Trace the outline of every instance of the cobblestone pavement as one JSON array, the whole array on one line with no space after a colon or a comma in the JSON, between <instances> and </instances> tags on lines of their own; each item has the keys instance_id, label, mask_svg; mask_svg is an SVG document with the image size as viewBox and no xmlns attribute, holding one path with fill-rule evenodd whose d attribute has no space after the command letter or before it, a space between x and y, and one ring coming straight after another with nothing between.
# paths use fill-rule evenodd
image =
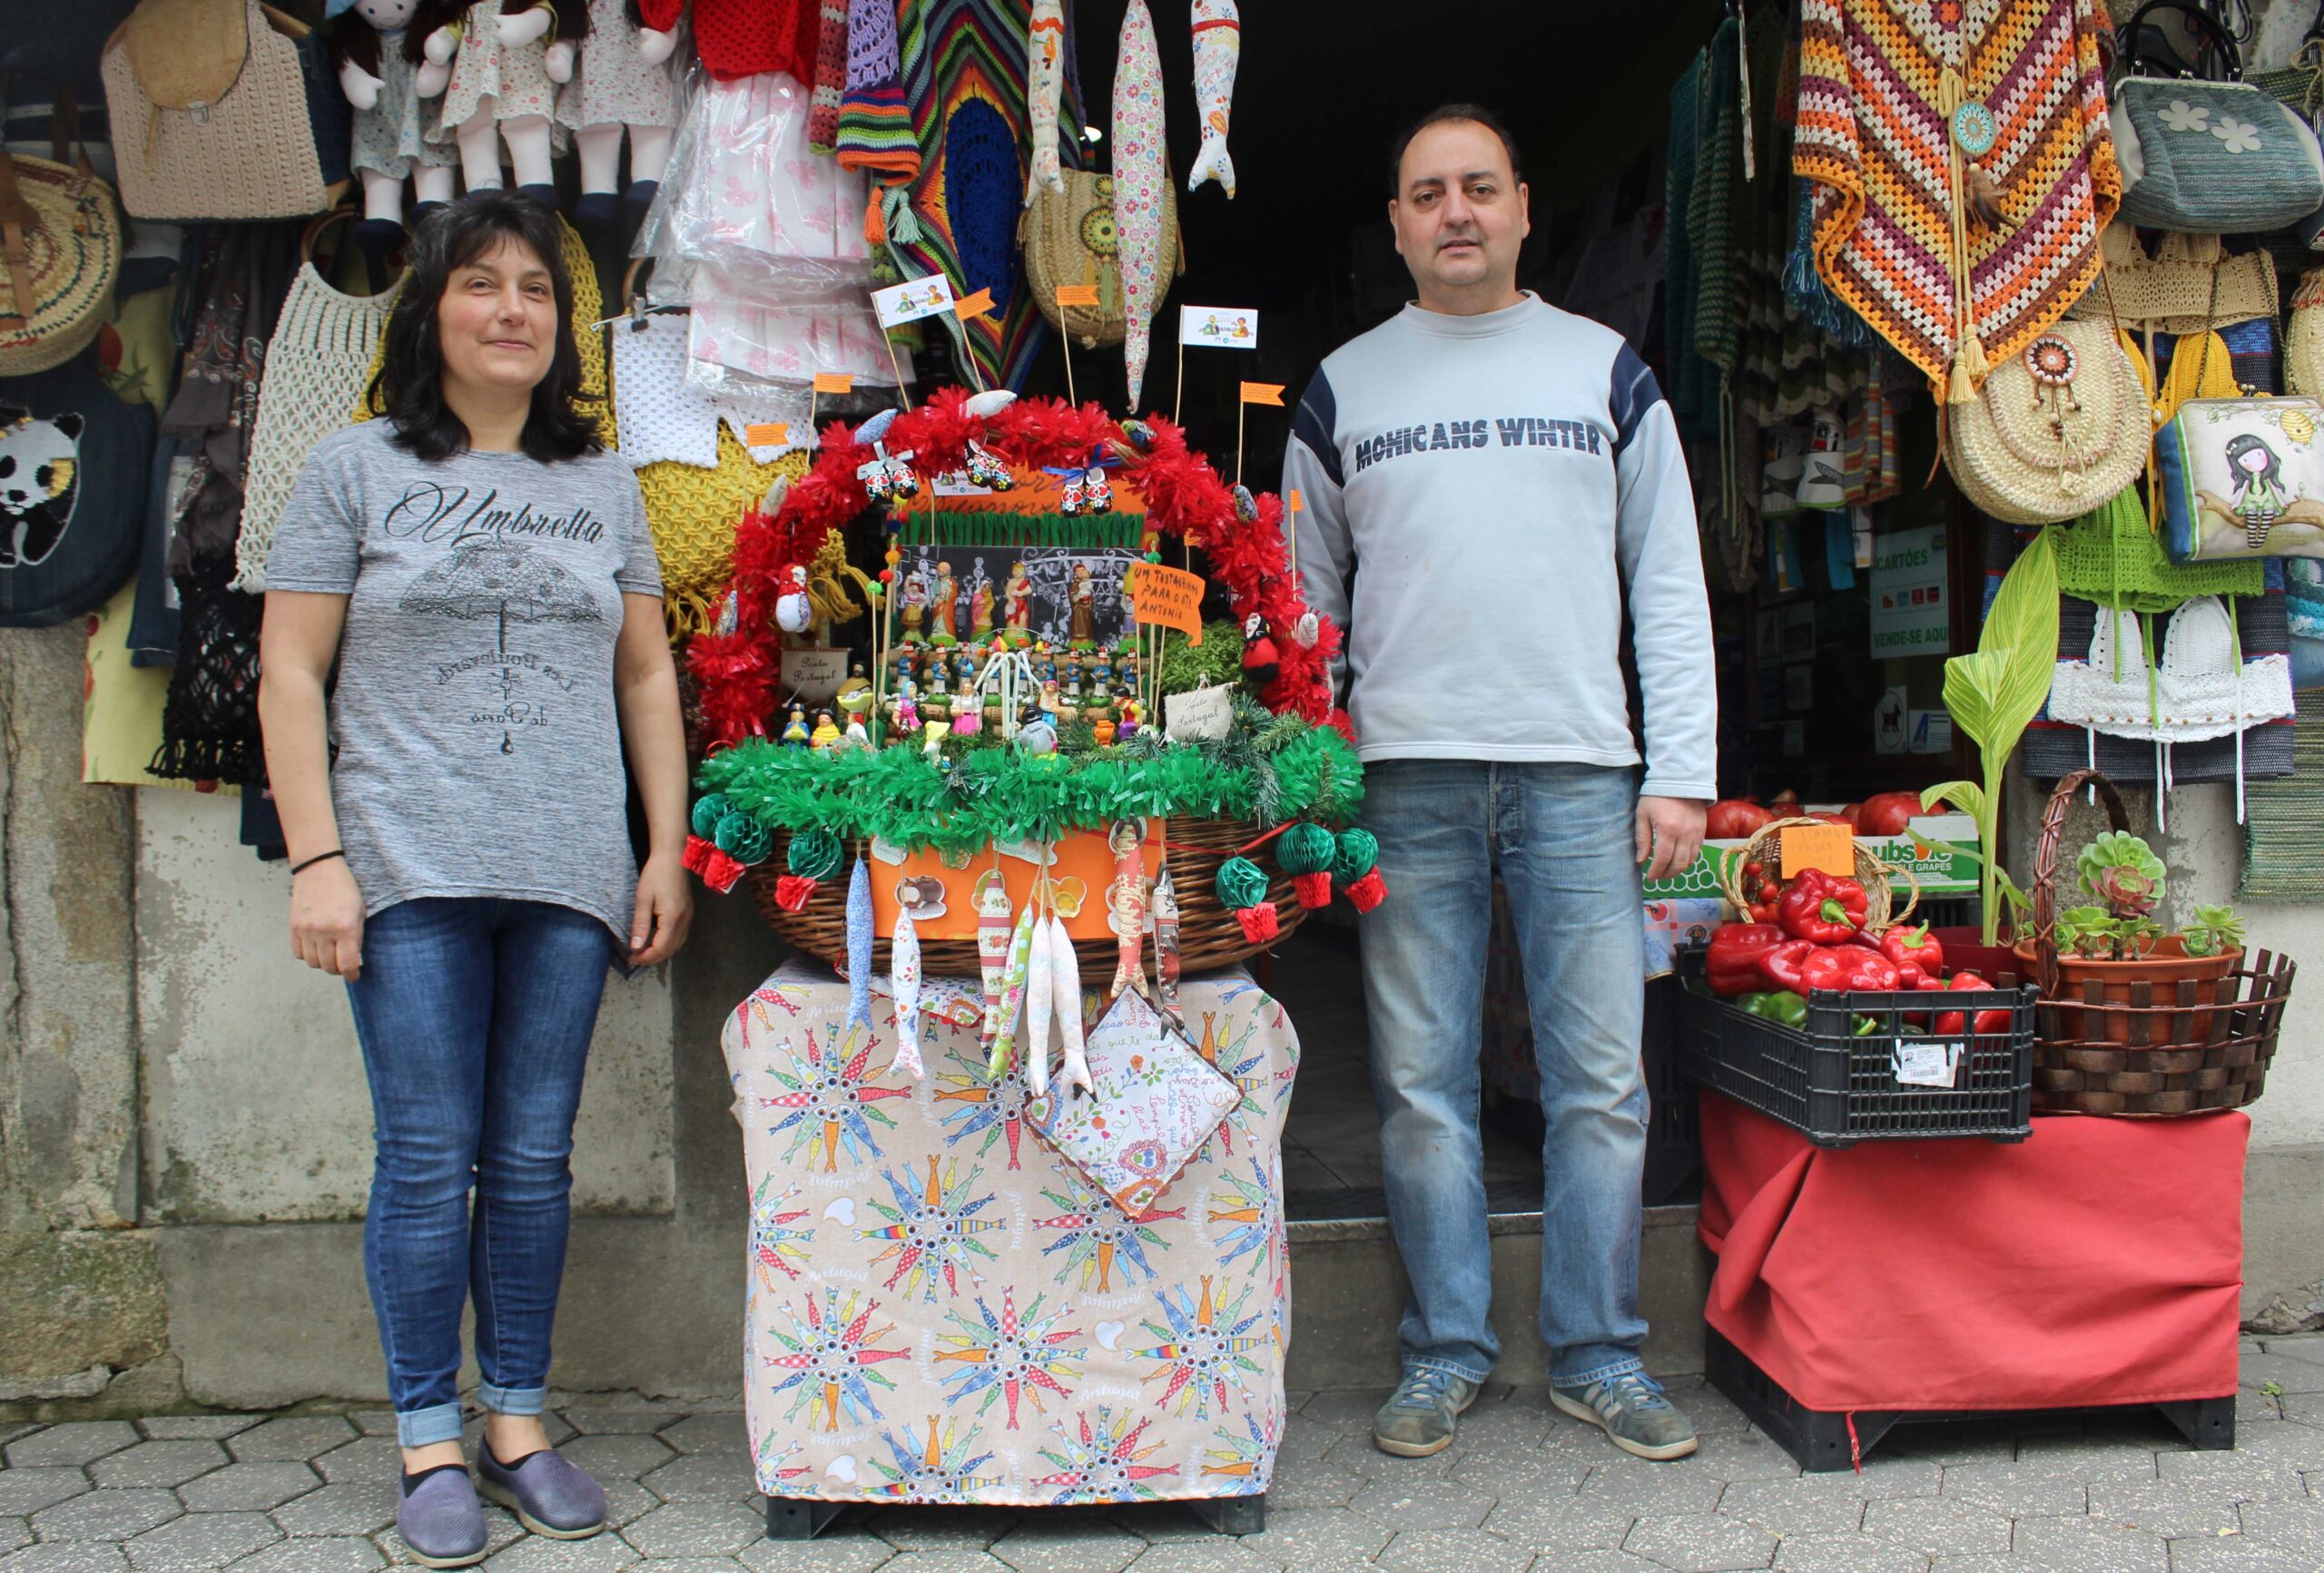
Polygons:
<instances>
[{"instance_id":1,"label":"cobblestone pavement","mask_svg":"<svg viewBox=\"0 0 2324 1573\"><path fill-rule=\"evenodd\" d=\"M2236 1450L2197 1453L2152 1413L2087 1421L1900 1428L1853 1474L1806 1476L1714 1391L1672 1383L1704 1437L1695 1458L1660 1466L1627 1459L1531 1389L1492 1388L1462 1421L1456 1448L1428 1460L1389 1459L1368 1440L1375 1391L1295 1394L1263 1533L1236 1541L1213 1533L1180 1506L1031 1511L898 1508L852 1515L807 1546L767 1541L738 1413L573 1401L552 1434L607 1487L613 1527L586 1542L535 1539L490 1508L496 1573L601 1573L649 1562L662 1573L1257 1573L1378 1568L1398 1573L1702 1573L1767 1567L1808 1573L1991 1573L2041 1568L2083 1573L2312 1573L2324 1567L2324 1338L2245 1340ZM406 1560L394 1532L392 1416L217 1415L0 1428L0 1573L356 1573Z\"/></svg>"}]
</instances>

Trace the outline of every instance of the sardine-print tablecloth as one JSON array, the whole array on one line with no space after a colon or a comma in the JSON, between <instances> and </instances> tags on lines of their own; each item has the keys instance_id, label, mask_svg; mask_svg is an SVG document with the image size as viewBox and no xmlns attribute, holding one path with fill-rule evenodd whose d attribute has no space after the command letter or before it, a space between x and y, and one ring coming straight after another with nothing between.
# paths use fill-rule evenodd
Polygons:
<instances>
[{"instance_id":1,"label":"sardine-print tablecloth","mask_svg":"<svg viewBox=\"0 0 2324 1573\"><path fill-rule=\"evenodd\" d=\"M1128 1218L1024 1125L1022 1066L995 1085L985 1078L980 988L973 979L931 978L923 996L922 1082L894 1069L895 1009L884 977L872 983L872 1031L846 1034L848 987L818 964L788 963L733 1012L722 1038L743 1127L751 1199L745 1405L760 1487L770 1495L837 1501L1029 1506L1198 1499L1264 1493L1282 1430L1289 1303L1278 1142L1300 1050L1283 1008L1238 970L1185 980L1179 993L1191 1040L1245 1093L1242 1103L1143 1219Z\"/></svg>"}]
</instances>

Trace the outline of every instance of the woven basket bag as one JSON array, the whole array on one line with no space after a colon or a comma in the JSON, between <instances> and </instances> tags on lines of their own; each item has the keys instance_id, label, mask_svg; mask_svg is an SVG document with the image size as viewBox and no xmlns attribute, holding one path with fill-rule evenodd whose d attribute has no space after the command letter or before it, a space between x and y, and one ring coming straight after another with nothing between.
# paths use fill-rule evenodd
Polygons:
<instances>
[{"instance_id":1,"label":"woven basket bag","mask_svg":"<svg viewBox=\"0 0 2324 1573\"><path fill-rule=\"evenodd\" d=\"M221 221L304 217L322 210L328 202L298 43L305 25L251 0L143 0L106 42L101 68L112 117L114 156L123 205L132 216L160 221Z\"/></svg>"},{"instance_id":2,"label":"woven basket bag","mask_svg":"<svg viewBox=\"0 0 2324 1573\"><path fill-rule=\"evenodd\" d=\"M1974 402L1954 407L1945 459L1956 484L1974 505L1998 520L2017 524L2043 524L2076 517L2110 499L2143 472L2152 435L2150 408L2136 368L2111 321L2062 320L2040 335L2020 354L1994 365Z\"/></svg>"},{"instance_id":3,"label":"woven basket bag","mask_svg":"<svg viewBox=\"0 0 2324 1573\"><path fill-rule=\"evenodd\" d=\"M1127 328L1113 210L1112 177L1089 171L1064 171L1065 190L1061 193L1039 185L1019 223L1019 241L1027 278L1038 307L1052 327L1070 335L1080 349L1092 349L1123 343ZM1165 252L1159 271L1166 278L1183 273L1187 261L1178 224L1174 182L1166 180L1163 185ZM1095 285L1098 305L1059 308L1055 300L1059 286Z\"/></svg>"},{"instance_id":4,"label":"woven basket bag","mask_svg":"<svg viewBox=\"0 0 2324 1573\"><path fill-rule=\"evenodd\" d=\"M0 376L27 375L62 365L93 342L109 316L123 250L122 224L112 190L86 166L0 152Z\"/></svg>"}]
</instances>

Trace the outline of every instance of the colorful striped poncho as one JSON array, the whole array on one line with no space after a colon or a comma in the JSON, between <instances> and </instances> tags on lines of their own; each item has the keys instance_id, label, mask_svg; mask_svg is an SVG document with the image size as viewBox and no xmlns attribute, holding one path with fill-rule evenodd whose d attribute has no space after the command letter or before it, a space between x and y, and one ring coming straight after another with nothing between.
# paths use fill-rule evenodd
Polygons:
<instances>
[{"instance_id":1,"label":"colorful striped poncho","mask_svg":"<svg viewBox=\"0 0 2324 1573\"><path fill-rule=\"evenodd\" d=\"M2094 0L1803 0L1795 172L1812 182L1817 268L1829 287L1930 379L1956 403L1983 378L1985 365L2018 354L2079 298L2101 272L2100 231L2119 203L2122 185L2108 125L2100 48L2104 21ZM2006 227L1989 227L1968 211L1965 193L1982 175L1996 192ZM1990 113L1990 150L1978 120L1977 104ZM1971 106L1966 118L1950 113L1956 100Z\"/></svg>"}]
</instances>

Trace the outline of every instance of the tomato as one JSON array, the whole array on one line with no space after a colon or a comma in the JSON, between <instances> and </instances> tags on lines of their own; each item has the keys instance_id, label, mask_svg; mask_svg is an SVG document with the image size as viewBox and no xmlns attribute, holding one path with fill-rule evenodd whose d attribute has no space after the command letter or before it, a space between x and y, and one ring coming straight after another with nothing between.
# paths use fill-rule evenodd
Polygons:
<instances>
[{"instance_id":1,"label":"tomato","mask_svg":"<svg viewBox=\"0 0 2324 1573\"><path fill-rule=\"evenodd\" d=\"M1714 840L1730 840L1748 837L1768 823L1773 816L1765 809L1740 800L1722 800L1713 803L1708 811L1705 836Z\"/></svg>"},{"instance_id":2,"label":"tomato","mask_svg":"<svg viewBox=\"0 0 2324 1573\"><path fill-rule=\"evenodd\" d=\"M1856 821L1858 832L1868 837L1886 837L1902 834L1907 830L1910 818L1923 813L1918 792L1894 791L1876 794L1863 801Z\"/></svg>"}]
</instances>

